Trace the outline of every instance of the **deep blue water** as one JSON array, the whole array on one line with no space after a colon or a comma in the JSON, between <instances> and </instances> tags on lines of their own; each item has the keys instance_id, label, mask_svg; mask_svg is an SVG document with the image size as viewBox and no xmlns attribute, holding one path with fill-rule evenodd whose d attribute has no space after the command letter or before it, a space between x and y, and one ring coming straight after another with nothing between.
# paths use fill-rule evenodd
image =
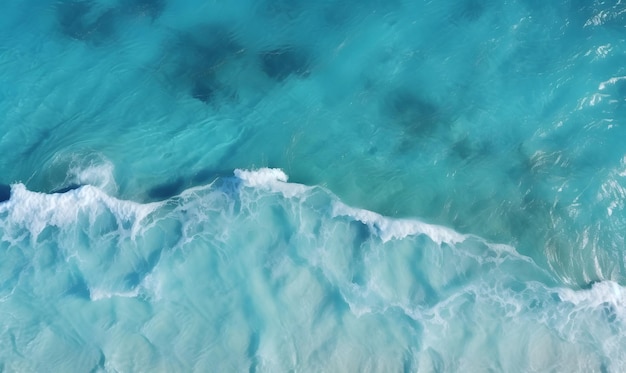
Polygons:
<instances>
[{"instance_id":1,"label":"deep blue water","mask_svg":"<svg viewBox=\"0 0 626 373\"><path fill-rule=\"evenodd\" d=\"M545 372L549 371L616 372L626 371L626 210L626 4L621 1L366 0L362 1L238 0L225 2L188 0L7 0L0 17L0 372L248 371L409 372Z\"/></svg>"}]
</instances>

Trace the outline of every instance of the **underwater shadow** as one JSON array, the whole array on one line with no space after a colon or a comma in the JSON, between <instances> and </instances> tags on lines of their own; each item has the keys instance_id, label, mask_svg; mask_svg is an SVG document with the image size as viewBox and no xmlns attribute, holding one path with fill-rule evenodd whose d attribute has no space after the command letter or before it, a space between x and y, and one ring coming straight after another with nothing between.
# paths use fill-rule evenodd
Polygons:
<instances>
[{"instance_id":1,"label":"underwater shadow","mask_svg":"<svg viewBox=\"0 0 626 373\"><path fill-rule=\"evenodd\" d=\"M175 180L160 184L149 189L147 193L149 198L156 200L163 200L168 199L179 194L184 190L185 182L183 178L180 177Z\"/></svg>"},{"instance_id":2,"label":"underwater shadow","mask_svg":"<svg viewBox=\"0 0 626 373\"><path fill-rule=\"evenodd\" d=\"M293 75L304 78L310 74L310 58L307 52L301 48L291 45L263 51L259 55L259 57L262 71L269 77L276 81L280 82Z\"/></svg>"},{"instance_id":3,"label":"underwater shadow","mask_svg":"<svg viewBox=\"0 0 626 373\"><path fill-rule=\"evenodd\" d=\"M113 8L102 11L97 10L94 6L94 2L89 0L72 0L57 3L55 8L57 19L61 33L69 38L97 43L100 43L111 38L115 33L115 26L117 11Z\"/></svg>"},{"instance_id":4,"label":"underwater shadow","mask_svg":"<svg viewBox=\"0 0 626 373\"><path fill-rule=\"evenodd\" d=\"M400 89L390 92L383 102L383 111L408 135L412 137L427 137L441 127L442 123L442 116L440 108L426 98L407 89Z\"/></svg>"},{"instance_id":5,"label":"underwater shadow","mask_svg":"<svg viewBox=\"0 0 626 373\"><path fill-rule=\"evenodd\" d=\"M125 7L124 8L126 12L132 15L141 16L146 16L154 20L160 17L164 10L166 6L166 0L128 0L124 3Z\"/></svg>"},{"instance_id":6,"label":"underwater shadow","mask_svg":"<svg viewBox=\"0 0 626 373\"><path fill-rule=\"evenodd\" d=\"M10 200L11 194L11 189L10 185L2 184L0 184L0 203Z\"/></svg>"},{"instance_id":7,"label":"underwater shadow","mask_svg":"<svg viewBox=\"0 0 626 373\"><path fill-rule=\"evenodd\" d=\"M165 58L172 59L169 65L173 67L165 73L170 82L183 82L179 89L185 90L188 95L206 104L214 102L218 104L223 99L236 97L236 88L233 88L229 82L221 82L220 72L243 54L244 48L236 41L234 33L226 26L219 24L204 24L182 32L176 36L172 43L164 49Z\"/></svg>"},{"instance_id":8,"label":"underwater shadow","mask_svg":"<svg viewBox=\"0 0 626 373\"><path fill-rule=\"evenodd\" d=\"M78 184L70 184L70 185L51 191L50 194L62 194L70 191L75 190L83 186L84 185Z\"/></svg>"},{"instance_id":9,"label":"underwater shadow","mask_svg":"<svg viewBox=\"0 0 626 373\"><path fill-rule=\"evenodd\" d=\"M222 181L215 186L219 189L231 194L241 186L241 181L234 176L232 170L218 170L205 168L189 176L180 176L163 183L158 184L148 189L146 193L149 201L159 201L166 200L179 195L185 190L194 187L208 184L219 179Z\"/></svg>"}]
</instances>

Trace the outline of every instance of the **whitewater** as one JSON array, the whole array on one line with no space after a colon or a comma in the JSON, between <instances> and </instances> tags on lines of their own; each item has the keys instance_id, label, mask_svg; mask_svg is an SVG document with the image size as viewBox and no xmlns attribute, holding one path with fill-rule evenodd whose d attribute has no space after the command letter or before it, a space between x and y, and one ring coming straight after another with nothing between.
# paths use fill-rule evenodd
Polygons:
<instances>
[{"instance_id":1,"label":"whitewater","mask_svg":"<svg viewBox=\"0 0 626 373\"><path fill-rule=\"evenodd\" d=\"M626 4L616 1L461 0L331 1L238 0L227 2L155 0L8 0L0 17L0 372L620 372L626 370L626 269L625 265L626 119Z\"/></svg>"}]
</instances>

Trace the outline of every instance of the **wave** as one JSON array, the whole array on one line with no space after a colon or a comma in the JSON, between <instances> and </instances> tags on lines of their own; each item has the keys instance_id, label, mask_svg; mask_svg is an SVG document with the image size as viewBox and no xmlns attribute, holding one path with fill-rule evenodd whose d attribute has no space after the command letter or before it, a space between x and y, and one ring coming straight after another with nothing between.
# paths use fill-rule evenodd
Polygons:
<instances>
[{"instance_id":1,"label":"wave","mask_svg":"<svg viewBox=\"0 0 626 373\"><path fill-rule=\"evenodd\" d=\"M12 186L9 200L0 204L1 258L0 312L9 316L0 344L13 347L0 352L0 359L17 367L52 366L86 370L102 365L105 370L126 370L141 364L141 369L202 370L211 362L215 369L306 370L475 370L485 366L498 370L619 370L624 367L624 287L614 282L599 282L586 289L572 289L512 247L414 219L395 219L347 205L323 187L290 183L283 170L266 168L257 170L234 170L234 177L222 177L209 184L192 188L166 200L145 204L118 199L89 184L57 195L32 192L20 183ZM475 351L494 351L489 356ZM69 359L54 359L55 353Z\"/></svg>"}]
</instances>

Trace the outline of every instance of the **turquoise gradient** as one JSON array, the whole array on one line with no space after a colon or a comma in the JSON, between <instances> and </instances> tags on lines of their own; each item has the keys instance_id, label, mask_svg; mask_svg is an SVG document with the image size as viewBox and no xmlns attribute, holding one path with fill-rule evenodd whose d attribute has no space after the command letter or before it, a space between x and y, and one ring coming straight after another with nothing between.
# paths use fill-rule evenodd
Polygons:
<instances>
[{"instance_id":1,"label":"turquoise gradient","mask_svg":"<svg viewBox=\"0 0 626 373\"><path fill-rule=\"evenodd\" d=\"M213 2L193 0L8 0L0 13L0 282L0 371L425 371L624 371L626 364L625 320L626 138L625 5L620 1L335 1L276 0Z\"/></svg>"}]
</instances>

